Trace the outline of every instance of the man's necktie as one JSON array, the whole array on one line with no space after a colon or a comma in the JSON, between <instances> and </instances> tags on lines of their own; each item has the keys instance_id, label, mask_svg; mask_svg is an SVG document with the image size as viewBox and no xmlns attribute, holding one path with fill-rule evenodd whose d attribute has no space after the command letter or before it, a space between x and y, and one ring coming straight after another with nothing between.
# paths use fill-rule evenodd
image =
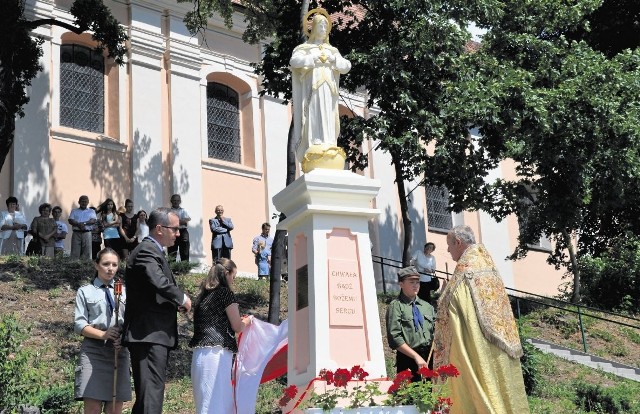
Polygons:
<instances>
[{"instance_id":1,"label":"man's necktie","mask_svg":"<svg viewBox=\"0 0 640 414\"><path fill-rule=\"evenodd\" d=\"M412 308L414 327L416 332L423 328L424 320L424 318L419 309L417 306L415 299L412 303Z\"/></svg>"},{"instance_id":2,"label":"man's necktie","mask_svg":"<svg viewBox=\"0 0 640 414\"><path fill-rule=\"evenodd\" d=\"M113 298L109 290L109 286L107 285L102 285L102 287L105 293L105 298L108 304L110 312L109 311L110 316L113 312L115 308L115 303Z\"/></svg>"}]
</instances>

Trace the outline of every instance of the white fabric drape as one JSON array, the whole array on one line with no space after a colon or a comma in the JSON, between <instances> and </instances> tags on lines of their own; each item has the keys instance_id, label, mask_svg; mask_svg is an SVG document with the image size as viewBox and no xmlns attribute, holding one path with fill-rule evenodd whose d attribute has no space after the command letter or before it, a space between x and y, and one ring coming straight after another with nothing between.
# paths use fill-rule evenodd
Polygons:
<instances>
[{"instance_id":1,"label":"white fabric drape","mask_svg":"<svg viewBox=\"0 0 640 414\"><path fill-rule=\"evenodd\" d=\"M288 337L288 321L284 321L278 326L252 318L252 322L243 332L240 338L235 370L235 397L237 414L254 414L255 412L257 394L264 370L271 358L287 345Z\"/></svg>"}]
</instances>

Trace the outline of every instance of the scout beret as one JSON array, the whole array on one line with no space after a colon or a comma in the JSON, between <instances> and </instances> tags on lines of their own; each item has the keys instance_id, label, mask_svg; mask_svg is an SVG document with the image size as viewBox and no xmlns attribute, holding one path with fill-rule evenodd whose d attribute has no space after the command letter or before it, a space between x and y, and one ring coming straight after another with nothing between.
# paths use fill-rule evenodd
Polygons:
<instances>
[{"instance_id":1,"label":"scout beret","mask_svg":"<svg viewBox=\"0 0 640 414\"><path fill-rule=\"evenodd\" d=\"M397 273L398 281L401 281L410 276L414 276L419 278L419 273L414 266L410 266L400 269Z\"/></svg>"}]
</instances>

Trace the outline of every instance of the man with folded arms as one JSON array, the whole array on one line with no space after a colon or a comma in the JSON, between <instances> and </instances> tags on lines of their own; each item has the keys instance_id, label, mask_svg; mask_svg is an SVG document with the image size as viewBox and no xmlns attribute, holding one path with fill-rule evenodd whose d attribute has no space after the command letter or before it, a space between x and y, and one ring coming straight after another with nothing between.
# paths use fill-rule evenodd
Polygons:
<instances>
[{"instance_id":1,"label":"man with folded arms","mask_svg":"<svg viewBox=\"0 0 640 414\"><path fill-rule=\"evenodd\" d=\"M72 228L71 248L70 259L76 259L91 260L92 256L92 231L97 219L95 211L88 208L89 200L88 196L83 195L78 199L79 208L72 209L68 221Z\"/></svg>"}]
</instances>

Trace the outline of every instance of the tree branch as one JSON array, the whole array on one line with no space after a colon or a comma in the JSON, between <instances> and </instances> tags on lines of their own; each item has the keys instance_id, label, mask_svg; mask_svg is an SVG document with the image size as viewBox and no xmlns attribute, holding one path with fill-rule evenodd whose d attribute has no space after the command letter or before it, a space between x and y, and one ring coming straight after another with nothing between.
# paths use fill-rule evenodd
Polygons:
<instances>
[{"instance_id":1,"label":"tree branch","mask_svg":"<svg viewBox=\"0 0 640 414\"><path fill-rule=\"evenodd\" d=\"M26 22L25 25L30 31L40 26L47 25L47 24L52 25L59 26L71 31L77 34L81 34L86 31L86 28L82 28L74 25L59 21L55 19L52 18L40 19L32 21Z\"/></svg>"}]
</instances>

